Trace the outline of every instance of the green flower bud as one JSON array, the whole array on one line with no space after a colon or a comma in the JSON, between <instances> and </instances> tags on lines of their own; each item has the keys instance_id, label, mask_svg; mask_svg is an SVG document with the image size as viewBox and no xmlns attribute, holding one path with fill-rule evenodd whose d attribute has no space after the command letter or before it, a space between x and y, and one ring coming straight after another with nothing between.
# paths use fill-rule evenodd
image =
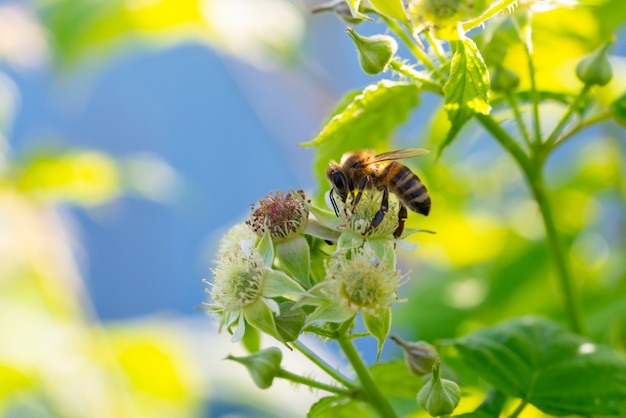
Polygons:
<instances>
[{"instance_id":1,"label":"green flower bud","mask_svg":"<svg viewBox=\"0 0 626 418\"><path fill-rule=\"evenodd\" d=\"M359 59L361 66L365 73L372 75L377 74L385 70L397 50L398 45L395 39L386 35L376 35L368 37L361 36L353 30L350 26L346 31L354 41L359 53Z\"/></svg>"},{"instance_id":2,"label":"green flower bud","mask_svg":"<svg viewBox=\"0 0 626 418\"><path fill-rule=\"evenodd\" d=\"M427 28L432 28L436 37L449 40L455 40L460 38L459 29L459 24L468 14L469 8L459 0L409 0L407 7L407 12L410 19L419 32Z\"/></svg>"},{"instance_id":3,"label":"green flower bud","mask_svg":"<svg viewBox=\"0 0 626 418\"><path fill-rule=\"evenodd\" d=\"M407 342L395 336L391 336L392 340L402 347L404 351L406 364L411 372L416 375L422 376L432 372L434 364L439 360L438 352L434 346L424 341L412 342Z\"/></svg>"},{"instance_id":4,"label":"green flower bud","mask_svg":"<svg viewBox=\"0 0 626 418\"><path fill-rule=\"evenodd\" d=\"M608 42L590 54L584 57L576 66L576 73L579 79L586 85L597 85L604 86L611 80L613 73L611 65L608 59L607 51L612 42Z\"/></svg>"},{"instance_id":5,"label":"green flower bud","mask_svg":"<svg viewBox=\"0 0 626 418\"><path fill-rule=\"evenodd\" d=\"M265 199L260 199L258 208L252 207L252 214L246 224L261 238L267 229L268 230L274 243L283 241L297 235L301 235L306 225L309 213L308 209L304 202L306 197L303 191L299 190L297 196L293 193L286 193L278 191L273 194L268 194Z\"/></svg>"},{"instance_id":6,"label":"green flower bud","mask_svg":"<svg viewBox=\"0 0 626 418\"><path fill-rule=\"evenodd\" d=\"M272 385L274 377L277 377L280 371L280 365L282 358L282 352L277 347L271 347L243 357L237 357L230 355L225 359L232 360L242 364L247 368L254 382L259 388L264 389L268 388Z\"/></svg>"},{"instance_id":7,"label":"green flower bud","mask_svg":"<svg viewBox=\"0 0 626 418\"><path fill-rule=\"evenodd\" d=\"M617 99L612 103L611 108L615 121L626 128L626 92Z\"/></svg>"},{"instance_id":8,"label":"green flower bud","mask_svg":"<svg viewBox=\"0 0 626 418\"><path fill-rule=\"evenodd\" d=\"M441 378L440 366L440 362L436 361L433 370L432 377L424 385L417 394L417 403L432 416L435 417L452 414L459 402L461 397L461 390L458 384L450 380Z\"/></svg>"},{"instance_id":9,"label":"green flower bud","mask_svg":"<svg viewBox=\"0 0 626 418\"><path fill-rule=\"evenodd\" d=\"M497 67L494 71L491 78L491 89L496 92L508 92L515 91L519 85L520 81L518 75L514 72L504 67Z\"/></svg>"}]
</instances>

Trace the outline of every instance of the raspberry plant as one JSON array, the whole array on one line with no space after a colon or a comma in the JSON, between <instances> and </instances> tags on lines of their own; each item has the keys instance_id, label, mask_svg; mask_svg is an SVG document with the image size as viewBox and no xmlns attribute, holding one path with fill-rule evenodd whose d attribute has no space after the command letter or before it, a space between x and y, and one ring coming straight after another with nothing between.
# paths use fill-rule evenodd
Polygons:
<instances>
[{"instance_id":1,"label":"raspberry plant","mask_svg":"<svg viewBox=\"0 0 626 418\"><path fill-rule=\"evenodd\" d=\"M608 55L615 38L608 32L594 39L595 47L569 67L579 84L560 89L539 79L536 49L543 41L534 35L536 16L556 10L566 14L583 5L557 0L498 1L444 0L338 0L319 6L315 11L332 11L351 25L366 25L375 18L387 26L387 33L364 37L353 27L346 28L365 73L386 75L361 91L349 93L308 146L316 147L315 170L319 180L318 195L312 200L302 192L270 194L258 203L246 225L235 226L222 240L207 309L220 315L222 327L251 352L249 356L229 358L246 366L258 387L267 389L277 377L331 393L310 408L309 417L344 416L378 416L389 418L411 413L423 407L431 416L452 415L463 394L450 365L446 364L447 356L462 362L488 386L484 400L470 416L500 416L508 402L518 400L509 416L516 417L528 404L550 415L626 415L626 358L619 350L597 343L588 336L573 273L546 182L546 164L553 152L581 131L611 119L623 124L625 99L621 91L600 90L615 77ZM453 339L441 339L435 347L423 341L408 342L392 337L404 350L407 362L367 366L353 344L356 337L375 337L380 355L392 327L391 305L401 301L398 289L411 275L398 269L396 251L410 234L425 231L408 228L399 239L394 239L399 205L393 195L383 224L371 230L367 227L380 206L380 192L366 192L357 206L349 198L335 215L322 198L329 187L323 175L328 162L347 150L389 148L388 139L418 105L422 94L442 96L442 110L447 116L446 134L437 145L439 157L452 143L462 140L465 125L476 123L512 157L538 207L556 276L566 325L537 316L518 317ZM260 348L258 333L268 334L289 348L299 350L336 382L331 385L284 370L280 348ZM356 373L354 380L340 373L298 339L305 333L336 342ZM555 124L546 128L543 111L548 103L557 101L564 108ZM511 52L523 66L511 67ZM405 398L414 398L408 409ZM360 322L365 331L357 332Z\"/></svg>"}]
</instances>

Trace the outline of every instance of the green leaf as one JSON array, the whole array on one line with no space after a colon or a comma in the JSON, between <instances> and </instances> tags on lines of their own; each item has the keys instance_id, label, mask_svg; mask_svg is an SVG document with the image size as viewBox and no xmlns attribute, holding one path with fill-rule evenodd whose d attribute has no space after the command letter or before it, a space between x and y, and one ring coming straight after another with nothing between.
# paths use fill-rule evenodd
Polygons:
<instances>
[{"instance_id":1,"label":"green leaf","mask_svg":"<svg viewBox=\"0 0 626 418\"><path fill-rule=\"evenodd\" d=\"M443 342L456 348L467 365L488 382L507 395L524 399L545 413L559 416L575 414L584 415L609 415L626 413L626 357L606 346L598 345L584 338L569 332L561 325L543 318L530 316L514 319L476 332L461 338Z\"/></svg>"},{"instance_id":2,"label":"green leaf","mask_svg":"<svg viewBox=\"0 0 626 418\"><path fill-rule=\"evenodd\" d=\"M364 323L369 333L377 339L378 344L376 361L378 361L385 341L389 333L391 322L391 311L390 307L385 309L379 309L373 314L362 312Z\"/></svg>"},{"instance_id":3,"label":"green leaf","mask_svg":"<svg viewBox=\"0 0 626 418\"><path fill-rule=\"evenodd\" d=\"M265 266L270 267L272 266L275 255L271 236L268 228L257 244L257 248L262 257Z\"/></svg>"},{"instance_id":4,"label":"green leaf","mask_svg":"<svg viewBox=\"0 0 626 418\"><path fill-rule=\"evenodd\" d=\"M373 8L383 15L396 19L402 22L407 22L407 17L402 0L369 0L369 2Z\"/></svg>"},{"instance_id":5,"label":"green leaf","mask_svg":"<svg viewBox=\"0 0 626 418\"><path fill-rule=\"evenodd\" d=\"M305 291L296 280L292 278L284 272L267 268L264 285L263 283L262 295L267 298L284 297L298 295L302 295Z\"/></svg>"},{"instance_id":6,"label":"green leaf","mask_svg":"<svg viewBox=\"0 0 626 418\"><path fill-rule=\"evenodd\" d=\"M476 113L489 114L491 108L489 104L489 93L490 83L488 70L478 48L470 38L464 38L463 40L455 43L457 49L452 59L450 76L443 88L445 98L444 107L451 123L451 127L446 138L439 148L439 155L456 137L463 125Z\"/></svg>"},{"instance_id":7,"label":"green leaf","mask_svg":"<svg viewBox=\"0 0 626 418\"><path fill-rule=\"evenodd\" d=\"M314 171L318 179L319 190L329 189L325 175L330 159L339 159L344 152L351 150L369 148L377 150L388 150L388 144L391 135L398 126L405 122L409 114L419 103L419 87L414 82L382 80L367 87L359 94L349 93L350 101L343 108L338 106L336 113L325 125L317 136L311 141L301 145L318 147L314 163Z\"/></svg>"},{"instance_id":8,"label":"green leaf","mask_svg":"<svg viewBox=\"0 0 626 418\"><path fill-rule=\"evenodd\" d=\"M371 366L370 369L373 378L383 394L387 397L397 397L415 400L416 395L422 386L422 379L411 374L411 373L406 365L402 360L389 363L381 363Z\"/></svg>"},{"instance_id":9,"label":"green leaf","mask_svg":"<svg viewBox=\"0 0 626 418\"><path fill-rule=\"evenodd\" d=\"M355 316L355 312L351 309L339 303L327 303L317 307L315 311L309 316L304 327L313 325L315 323L321 324L328 323L341 323L350 320Z\"/></svg>"},{"instance_id":10,"label":"green leaf","mask_svg":"<svg viewBox=\"0 0 626 418\"><path fill-rule=\"evenodd\" d=\"M285 241L277 243L275 250L277 259L284 270L298 281L302 285L306 288L311 288L309 276L310 270L310 251L308 243L303 236L299 235Z\"/></svg>"},{"instance_id":11,"label":"green leaf","mask_svg":"<svg viewBox=\"0 0 626 418\"><path fill-rule=\"evenodd\" d=\"M244 317L246 322L260 331L272 336L280 340L280 337L276 326L274 314L268 305L261 300L257 300L257 301L248 305L244 309Z\"/></svg>"},{"instance_id":12,"label":"green leaf","mask_svg":"<svg viewBox=\"0 0 626 418\"><path fill-rule=\"evenodd\" d=\"M312 406L307 415L307 418L373 418L377 417L366 405L355 400L336 396L322 398Z\"/></svg>"}]
</instances>

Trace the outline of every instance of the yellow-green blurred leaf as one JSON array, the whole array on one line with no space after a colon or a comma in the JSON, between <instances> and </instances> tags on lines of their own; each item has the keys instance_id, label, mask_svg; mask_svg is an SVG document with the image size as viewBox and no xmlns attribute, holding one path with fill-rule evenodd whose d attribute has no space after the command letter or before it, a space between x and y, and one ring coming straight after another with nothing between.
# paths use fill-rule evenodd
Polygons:
<instances>
[{"instance_id":1,"label":"yellow-green blurred leaf","mask_svg":"<svg viewBox=\"0 0 626 418\"><path fill-rule=\"evenodd\" d=\"M17 189L24 193L45 201L60 202L67 201L87 205L94 205L101 204L117 196L120 192L119 177L119 170L115 162L105 155L94 151L88 151L78 152L74 151L59 155L49 154L35 157L22 166L14 167L14 179Z\"/></svg>"}]
</instances>

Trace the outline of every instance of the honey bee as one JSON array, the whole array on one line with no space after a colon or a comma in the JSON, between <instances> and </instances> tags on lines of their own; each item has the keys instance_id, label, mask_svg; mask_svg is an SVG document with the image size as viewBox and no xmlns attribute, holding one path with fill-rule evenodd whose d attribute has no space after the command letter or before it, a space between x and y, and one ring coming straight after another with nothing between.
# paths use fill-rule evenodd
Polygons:
<instances>
[{"instance_id":1,"label":"honey bee","mask_svg":"<svg viewBox=\"0 0 626 418\"><path fill-rule=\"evenodd\" d=\"M372 220L368 231L380 224L388 210L389 191L395 194L400 201L400 207L398 215L398 226L393 235L397 238L402 234L407 216L407 208L425 216L429 214L431 201L428 191L417 175L412 172L409 168L395 160L417 157L429 153L427 149L412 148L376 154L371 150L363 150L345 153L339 163L331 161L326 172L327 177L332 186L330 194L330 199L336 214L340 213L332 192L336 193L344 204L350 194L353 205L357 205L364 191L369 190L377 190L382 191L381 207Z\"/></svg>"}]
</instances>

